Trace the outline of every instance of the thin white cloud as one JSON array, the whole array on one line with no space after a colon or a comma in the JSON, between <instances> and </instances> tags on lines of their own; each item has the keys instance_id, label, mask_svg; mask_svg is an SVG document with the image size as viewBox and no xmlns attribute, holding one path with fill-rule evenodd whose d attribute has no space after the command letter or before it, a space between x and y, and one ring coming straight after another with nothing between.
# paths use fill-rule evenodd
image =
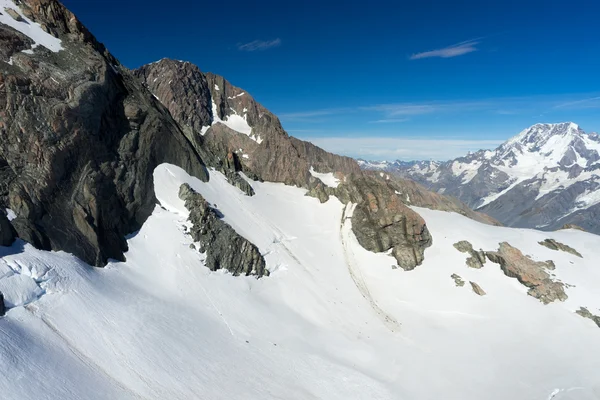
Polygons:
<instances>
[{"instance_id":1,"label":"thin white cloud","mask_svg":"<svg viewBox=\"0 0 600 400\"><path fill-rule=\"evenodd\" d=\"M307 120L311 119L315 117L319 117L345 113L354 110L353 108L331 108L329 109L323 109L303 111L298 112L284 113L279 113L278 116L281 120L287 120L300 121Z\"/></svg>"},{"instance_id":2,"label":"thin white cloud","mask_svg":"<svg viewBox=\"0 0 600 400\"><path fill-rule=\"evenodd\" d=\"M370 121L370 123L399 123L409 121L409 119L407 118L390 118L388 119L379 119L381 120Z\"/></svg>"},{"instance_id":3,"label":"thin white cloud","mask_svg":"<svg viewBox=\"0 0 600 400\"><path fill-rule=\"evenodd\" d=\"M596 96L598 97L594 97L578 100L562 103L553 107L556 108L571 108L575 106L582 108L596 108L600 106L599 102L600 100L600 96Z\"/></svg>"},{"instance_id":4,"label":"thin white cloud","mask_svg":"<svg viewBox=\"0 0 600 400\"><path fill-rule=\"evenodd\" d=\"M409 138L375 137L366 136L364 137L336 137L308 138L306 139L330 152L370 160L425 160L429 159L440 160L447 160L466 155L470 151L476 151L482 149L493 149L500 145L504 140L480 140L433 138Z\"/></svg>"},{"instance_id":5,"label":"thin white cloud","mask_svg":"<svg viewBox=\"0 0 600 400\"><path fill-rule=\"evenodd\" d=\"M479 39L472 39L443 48L419 53L414 54L409 57L410 60L414 60L428 58L436 57L443 58L450 58L459 56L473 52L478 50L476 46L480 43Z\"/></svg>"},{"instance_id":6,"label":"thin white cloud","mask_svg":"<svg viewBox=\"0 0 600 400\"><path fill-rule=\"evenodd\" d=\"M276 38L276 39L264 41L262 40L255 40L251 42L243 44L238 44L238 50L243 51L251 52L256 51L261 51L269 49L280 46L282 42L280 38Z\"/></svg>"}]
</instances>

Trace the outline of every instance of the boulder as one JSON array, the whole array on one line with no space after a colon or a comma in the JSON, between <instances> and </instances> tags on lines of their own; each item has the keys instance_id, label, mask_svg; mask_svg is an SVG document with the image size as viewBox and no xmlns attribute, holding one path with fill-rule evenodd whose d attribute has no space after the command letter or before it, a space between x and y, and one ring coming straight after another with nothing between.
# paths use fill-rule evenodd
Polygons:
<instances>
[{"instance_id":1,"label":"boulder","mask_svg":"<svg viewBox=\"0 0 600 400\"><path fill-rule=\"evenodd\" d=\"M465 283L460 276L456 274L452 274L451 277L454 281L456 286L459 287L461 287L465 285Z\"/></svg>"},{"instance_id":2,"label":"boulder","mask_svg":"<svg viewBox=\"0 0 600 400\"><path fill-rule=\"evenodd\" d=\"M571 247L567 245L561 243L553 239L545 239L544 241L540 241L539 244L552 250L558 251L562 251L567 252L576 256L583 258L581 254L578 251Z\"/></svg>"},{"instance_id":3,"label":"boulder","mask_svg":"<svg viewBox=\"0 0 600 400\"><path fill-rule=\"evenodd\" d=\"M482 296L486 295L486 292L476 283L471 281L469 282L472 288L473 292L480 296Z\"/></svg>"},{"instance_id":4,"label":"boulder","mask_svg":"<svg viewBox=\"0 0 600 400\"><path fill-rule=\"evenodd\" d=\"M504 274L512 278L516 278L520 283L529 288L528 294L538 299L546 305L556 300L565 301L568 297L565 292L563 283L552 281L546 270L554 268L554 263L549 261L543 262L535 261L525 255L518 249L505 242L500 243L498 251L485 253L489 260L495 263L499 264Z\"/></svg>"},{"instance_id":5,"label":"boulder","mask_svg":"<svg viewBox=\"0 0 600 400\"><path fill-rule=\"evenodd\" d=\"M585 318L587 318L591 320L600 328L600 316L592 314L588 309L584 307L580 307L580 309L576 311L577 314Z\"/></svg>"},{"instance_id":6,"label":"boulder","mask_svg":"<svg viewBox=\"0 0 600 400\"><path fill-rule=\"evenodd\" d=\"M481 269L486 262L485 252L482 250L476 252L470 242L464 240L458 242L453 245L456 249L463 253L466 253L470 255L466 261L467 266L477 269Z\"/></svg>"}]
</instances>

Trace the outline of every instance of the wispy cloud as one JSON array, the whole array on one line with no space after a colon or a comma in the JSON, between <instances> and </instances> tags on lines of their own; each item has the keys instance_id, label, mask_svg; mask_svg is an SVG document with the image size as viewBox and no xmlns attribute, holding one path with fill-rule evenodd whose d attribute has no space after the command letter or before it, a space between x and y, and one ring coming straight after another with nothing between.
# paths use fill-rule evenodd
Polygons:
<instances>
[{"instance_id":1,"label":"wispy cloud","mask_svg":"<svg viewBox=\"0 0 600 400\"><path fill-rule=\"evenodd\" d=\"M238 44L238 50L243 51L251 52L256 51L261 51L269 49L280 46L282 42L280 38L276 38L276 39L264 41L262 40L256 40L243 44Z\"/></svg>"},{"instance_id":2,"label":"wispy cloud","mask_svg":"<svg viewBox=\"0 0 600 400\"><path fill-rule=\"evenodd\" d=\"M305 121L314 119L314 117L318 117L329 116L338 114L342 114L353 111L356 108L330 108L326 109L322 109L303 111L298 112L282 113L278 114L278 117L283 120L294 121Z\"/></svg>"},{"instance_id":3,"label":"wispy cloud","mask_svg":"<svg viewBox=\"0 0 600 400\"><path fill-rule=\"evenodd\" d=\"M382 119L378 120L370 121L370 123L399 123L409 121L409 119L407 118L390 118L388 119Z\"/></svg>"},{"instance_id":4,"label":"wispy cloud","mask_svg":"<svg viewBox=\"0 0 600 400\"><path fill-rule=\"evenodd\" d=\"M367 110L378 111L385 113L388 117L401 116L407 116L427 114L434 112L437 108L437 106L432 104L424 104L402 103L398 103L396 104L382 104L371 106L366 107L362 107L363 110Z\"/></svg>"},{"instance_id":5,"label":"wispy cloud","mask_svg":"<svg viewBox=\"0 0 600 400\"><path fill-rule=\"evenodd\" d=\"M413 60L436 57L443 58L448 58L460 56L466 54L477 51L478 49L476 46L480 43L480 39L473 39L466 41L462 42L439 49L417 53L410 56L409 59Z\"/></svg>"},{"instance_id":6,"label":"wispy cloud","mask_svg":"<svg viewBox=\"0 0 600 400\"><path fill-rule=\"evenodd\" d=\"M542 115L549 115L561 112L600 108L600 96L595 92L585 94L565 94L550 96L530 96L480 99L476 100L433 100L425 102L405 102L317 109L277 114L283 122L295 122L322 123L336 119L340 120L340 116L349 117L356 121L381 124L406 122L410 120L411 124L430 120L433 116L441 118L447 116L489 115L490 117L502 115L519 115L525 117L529 115L538 119Z\"/></svg>"},{"instance_id":7,"label":"wispy cloud","mask_svg":"<svg viewBox=\"0 0 600 400\"><path fill-rule=\"evenodd\" d=\"M328 151L357 158L372 160L414 160L425 159L446 160L464 156L467 152L495 148L501 144L504 140L474 140L439 138L403 138L362 136L364 137L317 137L307 139Z\"/></svg>"},{"instance_id":8,"label":"wispy cloud","mask_svg":"<svg viewBox=\"0 0 600 400\"><path fill-rule=\"evenodd\" d=\"M555 109L562 108L574 108L572 107L581 108L595 108L600 107L600 95L595 97L587 98L573 101L565 102L554 106Z\"/></svg>"}]
</instances>

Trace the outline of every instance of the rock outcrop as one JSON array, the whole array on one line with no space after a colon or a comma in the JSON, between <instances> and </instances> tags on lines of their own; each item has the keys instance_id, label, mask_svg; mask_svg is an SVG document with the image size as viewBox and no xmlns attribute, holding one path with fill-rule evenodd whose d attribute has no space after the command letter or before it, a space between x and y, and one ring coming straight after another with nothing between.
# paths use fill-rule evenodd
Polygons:
<instances>
[{"instance_id":1,"label":"rock outcrop","mask_svg":"<svg viewBox=\"0 0 600 400\"><path fill-rule=\"evenodd\" d=\"M564 290L564 285L560 282L553 282L546 270L555 268L553 262L539 262L527 257L518 249L505 242L500 243L499 250L495 252L486 252L486 255L490 261L499 264L504 274L509 277L518 279L520 283L529 288L528 294L538 299L546 305L556 300L565 301L568 297Z\"/></svg>"},{"instance_id":2,"label":"rock outcrop","mask_svg":"<svg viewBox=\"0 0 600 400\"><path fill-rule=\"evenodd\" d=\"M335 191L336 196L344 203L357 203L352 218L352 227L359 243L368 250L376 252L383 252L392 249L392 254L396 259L399 266L405 270L412 270L423 262L425 249L432 245L432 238L422 217L403 204L391 188L369 177L351 177L347 182L338 186Z\"/></svg>"},{"instance_id":3,"label":"rock outcrop","mask_svg":"<svg viewBox=\"0 0 600 400\"><path fill-rule=\"evenodd\" d=\"M586 230L580 226L579 225L571 224L565 224L559 229L562 230L566 230L571 229L583 231L585 232Z\"/></svg>"},{"instance_id":4,"label":"rock outcrop","mask_svg":"<svg viewBox=\"0 0 600 400\"><path fill-rule=\"evenodd\" d=\"M220 219L217 211L210 207L207 201L187 184L180 186L179 197L185 202L185 206L190 212L189 219L193 225L190 231L192 238L200 244L199 252L206 252L206 265L210 270L226 269L234 275L254 275L258 277L268 276L269 272L266 268L265 261L257 247L246 239L237 234L232 227Z\"/></svg>"},{"instance_id":5,"label":"rock outcrop","mask_svg":"<svg viewBox=\"0 0 600 400\"><path fill-rule=\"evenodd\" d=\"M587 318L591 320L600 328L600 316L592 314L588 309L584 307L580 307L580 309L576 311L577 314L585 318Z\"/></svg>"},{"instance_id":6,"label":"rock outcrop","mask_svg":"<svg viewBox=\"0 0 600 400\"><path fill-rule=\"evenodd\" d=\"M456 286L458 287L462 287L465 285L465 281L458 275L456 274L452 274L451 277L454 281Z\"/></svg>"},{"instance_id":7,"label":"rock outcrop","mask_svg":"<svg viewBox=\"0 0 600 400\"><path fill-rule=\"evenodd\" d=\"M0 203L14 210L18 216L12 223L19 237L43 249L63 250L74 254L92 265L103 266L110 258L122 260L127 249L125 235L139 229L155 206L152 174L156 166L163 162L176 164L198 178L206 180L207 174L200 156L164 107L83 27L76 17L55 0L23 0L18 2L22 13L42 27L46 34L61 40L62 51L53 52L40 45L31 52L22 52L33 47L32 39L10 27L0 24L0 168Z\"/></svg>"},{"instance_id":8,"label":"rock outcrop","mask_svg":"<svg viewBox=\"0 0 600 400\"><path fill-rule=\"evenodd\" d=\"M0 291L0 316L4 316L6 311L6 309L4 301L4 297L2 293Z\"/></svg>"},{"instance_id":9,"label":"rock outcrop","mask_svg":"<svg viewBox=\"0 0 600 400\"><path fill-rule=\"evenodd\" d=\"M14 242L16 237L14 229L11 224L7 217L6 213L0 209L0 246L10 246Z\"/></svg>"},{"instance_id":10,"label":"rock outcrop","mask_svg":"<svg viewBox=\"0 0 600 400\"><path fill-rule=\"evenodd\" d=\"M553 239L546 239L543 241L539 242L539 244L552 250L559 251L563 251L572 254L581 258L583 258L581 254L578 251L571 247L567 245L561 243Z\"/></svg>"},{"instance_id":11,"label":"rock outcrop","mask_svg":"<svg viewBox=\"0 0 600 400\"><path fill-rule=\"evenodd\" d=\"M463 240L458 242L453 245L456 249L463 253L466 253L470 255L466 261L467 266L472 268L479 269L483 267L486 262L486 258L484 250L475 251L471 243Z\"/></svg>"},{"instance_id":12,"label":"rock outcrop","mask_svg":"<svg viewBox=\"0 0 600 400\"><path fill-rule=\"evenodd\" d=\"M486 292L476 283L471 281L469 282L472 288L473 292L480 296L482 296L486 295Z\"/></svg>"}]
</instances>

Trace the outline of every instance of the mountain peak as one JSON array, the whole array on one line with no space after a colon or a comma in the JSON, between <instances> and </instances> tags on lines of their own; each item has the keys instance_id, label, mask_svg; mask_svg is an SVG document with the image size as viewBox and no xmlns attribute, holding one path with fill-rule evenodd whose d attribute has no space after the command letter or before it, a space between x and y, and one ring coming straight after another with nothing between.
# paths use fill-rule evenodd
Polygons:
<instances>
[{"instance_id":1,"label":"mountain peak","mask_svg":"<svg viewBox=\"0 0 600 400\"><path fill-rule=\"evenodd\" d=\"M577 124L570 122L564 122L560 123L538 123L522 131L517 135L507 141L502 147L507 148L512 148L518 145L530 148L540 147L548 141L552 137L558 136L562 137L571 136L578 136L584 133Z\"/></svg>"}]
</instances>

